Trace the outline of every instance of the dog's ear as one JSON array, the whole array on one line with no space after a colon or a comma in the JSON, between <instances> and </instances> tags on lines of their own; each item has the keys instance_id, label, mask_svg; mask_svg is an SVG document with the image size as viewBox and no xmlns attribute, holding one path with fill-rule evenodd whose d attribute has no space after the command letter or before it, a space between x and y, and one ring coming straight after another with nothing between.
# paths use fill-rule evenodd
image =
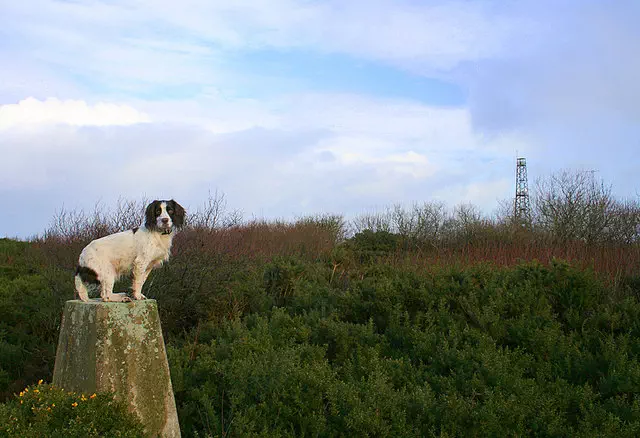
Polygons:
<instances>
[{"instance_id":1,"label":"dog's ear","mask_svg":"<svg viewBox=\"0 0 640 438\"><path fill-rule=\"evenodd\" d=\"M155 200L149 204L146 209L145 214L145 226L148 230L152 230L157 228L157 223L156 219L157 217L156 213L156 209L159 205L161 201Z\"/></svg>"},{"instance_id":2,"label":"dog's ear","mask_svg":"<svg viewBox=\"0 0 640 438\"><path fill-rule=\"evenodd\" d=\"M173 206L174 212L172 219L174 224L177 228L182 228L184 225L186 212L184 208L174 200L172 199L168 202Z\"/></svg>"}]
</instances>

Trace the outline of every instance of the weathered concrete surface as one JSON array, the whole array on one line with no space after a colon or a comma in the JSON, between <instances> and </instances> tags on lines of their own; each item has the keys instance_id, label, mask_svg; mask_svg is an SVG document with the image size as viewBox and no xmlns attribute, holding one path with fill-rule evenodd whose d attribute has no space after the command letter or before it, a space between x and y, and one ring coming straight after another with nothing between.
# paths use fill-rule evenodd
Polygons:
<instances>
[{"instance_id":1,"label":"weathered concrete surface","mask_svg":"<svg viewBox=\"0 0 640 438\"><path fill-rule=\"evenodd\" d=\"M118 399L127 401L130 410L137 413L151 437L180 437L180 432L165 347L155 300L145 300L128 303L103 302L99 300L91 300L85 303L79 300L66 301L62 322L54 370L53 383L67 390L89 394L100 391L113 391Z\"/></svg>"}]
</instances>

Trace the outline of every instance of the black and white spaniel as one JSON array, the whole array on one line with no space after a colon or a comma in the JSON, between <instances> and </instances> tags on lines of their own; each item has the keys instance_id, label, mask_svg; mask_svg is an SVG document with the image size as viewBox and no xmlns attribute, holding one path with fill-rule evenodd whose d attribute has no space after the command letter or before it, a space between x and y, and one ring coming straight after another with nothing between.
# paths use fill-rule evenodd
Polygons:
<instances>
[{"instance_id":1,"label":"black and white spaniel","mask_svg":"<svg viewBox=\"0 0 640 438\"><path fill-rule=\"evenodd\" d=\"M80 254L75 277L76 293L82 301L88 301L88 286L99 286L101 299L105 301L130 301L126 294L113 292L114 282L124 274L132 273L132 294L135 301L147 298L142 293L142 286L153 268L159 266L169 258L174 231L184 225L185 209L173 200L162 201L156 200L147 206L145 213L145 223L140 227L106 236L95 240L88 244Z\"/></svg>"}]
</instances>

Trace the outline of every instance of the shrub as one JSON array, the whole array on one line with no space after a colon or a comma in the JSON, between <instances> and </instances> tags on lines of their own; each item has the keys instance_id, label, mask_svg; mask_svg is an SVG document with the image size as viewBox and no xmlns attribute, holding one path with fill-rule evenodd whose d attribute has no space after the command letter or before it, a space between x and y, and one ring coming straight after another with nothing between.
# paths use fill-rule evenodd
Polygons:
<instances>
[{"instance_id":1,"label":"shrub","mask_svg":"<svg viewBox=\"0 0 640 438\"><path fill-rule=\"evenodd\" d=\"M507 270L484 266L417 272L409 267L370 265L351 278L348 290L328 287L310 266L287 260L268 265L265 272L295 271L298 278L281 303L283 307L258 311L221 325L207 324L200 330L199 346L188 343L169 350L172 370L184 433L206 432L213 435L274 436L584 436L633 436L640 431L640 369L637 358L640 335L640 303L630 297L621 302L602 296L602 286L592 273L558 262L549 267L534 263ZM278 281L287 276L274 275L278 290L291 283ZM315 299L307 299L302 291L313 291Z\"/></svg>"},{"instance_id":2,"label":"shrub","mask_svg":"<svg viewBox=\"0 0 640 438\"><path fill-rule=\"evenodd\" d=\"M376 231L366 229L358 233L348 240L348 246L354 253L359 262L369 262L374 261L381 257L388 256L395 253L402 248L407 241L401 236L384 230Z\"/></svg>"},{"instance_id":3,"label":"shrub","mask_svg":"<svg viewBox=\"0 0 640 438\"><path fill-rule=\"evenodd\" d=\"M107 393L91 394L80 394L69 392L49 384L43 384L41 380L38 385L31 385L22 391L12 400L0 406L0 437L14 437L18 438L37 437L83 438L88 437L145 437L143 427L135 415L128 412L125 405L114 400L112 394Z\"/></svg>"},{"instance_id":4,"label":"shrub","mask_svg":"<svg viewBox=\"0 0 640 438\"><path fill-rule=\"evenodd\" d=\"M7 398L10 393L18 391L25 383L36 381L39 376L49 377L53 369L58 332L64 300L73 297L71 283L66 290L69 296L52 293L51 286L58 287L63 283L53 272L41 269L39 273L26 273L18 276L0 277L0 401Z\"/></svg>"}]
</instances>

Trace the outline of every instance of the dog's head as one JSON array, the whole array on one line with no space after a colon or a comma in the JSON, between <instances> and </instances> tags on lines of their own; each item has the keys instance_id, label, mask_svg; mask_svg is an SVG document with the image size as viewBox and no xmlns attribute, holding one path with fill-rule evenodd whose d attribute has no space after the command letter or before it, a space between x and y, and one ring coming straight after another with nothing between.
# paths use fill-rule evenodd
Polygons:
<instances>
[{"instance_id":1,"label":"dog's head","mask_svg":"<svg viewBox=\"0 0 640 438\"><path fill-rule=\"evenodd\" d=\"M185 214L184 208L172 199L173 200L155 200L147 206L145 214L145 227L149 230L156 230L161 232L164 234L169 234L174 228L181 228L184 226Z\"/></svg>"}]
</instances>

